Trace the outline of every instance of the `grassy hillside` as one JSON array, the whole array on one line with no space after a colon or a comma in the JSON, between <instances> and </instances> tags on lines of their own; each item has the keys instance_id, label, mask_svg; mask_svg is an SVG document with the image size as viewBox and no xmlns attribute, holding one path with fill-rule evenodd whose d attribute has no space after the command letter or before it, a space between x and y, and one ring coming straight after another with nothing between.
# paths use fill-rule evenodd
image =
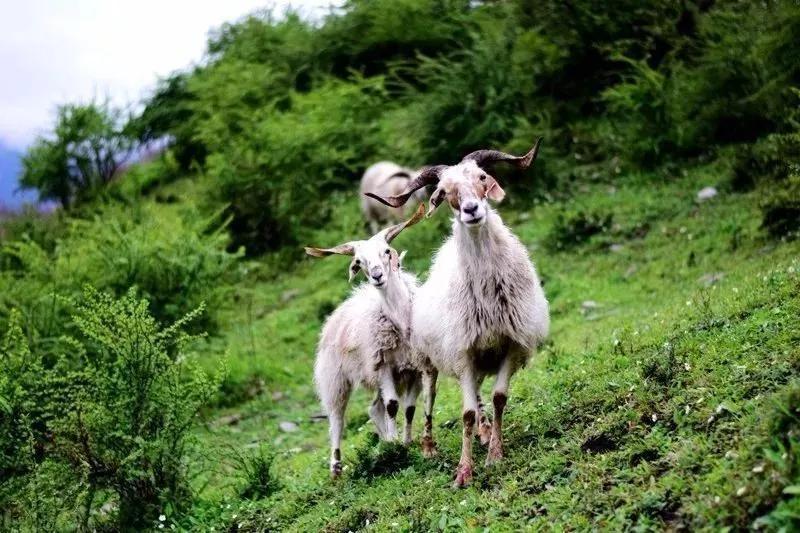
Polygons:
<instances>
[{"instance_id":1,"label":"grassy hillside","mask_svg":"<svg viewBox=\"0 0 800 533\"><path fill-rule=\"evenodd\" d=\"M724 185L726 169L708 164L688 170L683 177L627 176L616 186L591 186L571 201L500 211L526 244L543 277L553 316L552 339L513 383L508 419L508 459L491 469L479 468L474 486L461 492L450 487L460 444L460 397L453 381L443 380L434 419L440 454L433 460L422 459L419 448L377 445L366 418L367 395L362 392L350 406L344 447L345 475L341 481L328 480L326 425L313 417L319 410L309 383L315 337L329 307L346 294L346 260L307 261L267 283L250 280L247 299L230 315L224 344L231 356L233 374L261 373L265 391L259 399L221 412L199 435L204 442L244 450L262 445L277 453L273 470L283 488L265 500L241 501L227 487L229 470L222 468L203 484L208 502L185 526L217 516L218 527L245 530L409 530L537 527L700 528L797 525L800 501L796 494L800 478L800 321L800 244L765 241L752 195L725 193L699 204L694 195L705 185ZM447 215L442 213L402 236L398 246L408 249L411 268L423 273L432 246L446 234ZM582 243L560 252L547 245L573 225L576 212L611 220L605 229ZM322 245L337 241L340 229L327 228L319 233ZM281 432L279 422L296 422L297 432ZM340 206L345 227L352 202Z\"/></svg>"},{"instance_id":2,"label":"grassy hillside","mask_svg":"<svg viewBox=\"0 0 800 533\"><path fill-rule=\"evenodd\" d=\"M204 60L161 81L136 117L99 103L60 106L52 133L38 139L23 159L23 183L63 205L48 216L26 211L0 226L0 531L212 530L273 531L596 529L800 529L800 62L800 8L794 0L586 1L350 0L320 21L262 11L211 31ZM376 443L366 412L368 395L358 391L348 411L342 480L329 480L326 427L310 381L316 341L324 319L349 293L345 258L311 259L302 254L302 244L329 246L366 235L355 192L364 168L383 158L414 166L454 162L473 149L494 148L520 154L540 135L546 140L534 168L524 173L497 168L497 178L509 195L497 209L526 245L544 281L552 316L551 338L513 382L506 424L507 459L487 470L479 449L475 483L465 491L451 488L461 432L459 393L454 383L442 377L433 425L440 455L426 461L417 448ZM405 266L424 278L432 255L450 230L449 213L441 209L394 241L408 252ZM118 174L99 154L169 139L165 152ZM697 192L709 186L719 194L702 201Z\"/></svg>"}]
</instances>

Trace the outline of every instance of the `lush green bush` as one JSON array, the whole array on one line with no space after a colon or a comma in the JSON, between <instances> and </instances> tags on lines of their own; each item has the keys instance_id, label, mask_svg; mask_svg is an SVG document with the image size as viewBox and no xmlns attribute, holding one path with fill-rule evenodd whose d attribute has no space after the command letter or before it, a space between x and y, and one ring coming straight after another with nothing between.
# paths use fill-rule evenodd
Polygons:
<instances>
[{"instance_id":1,"label":"lush green bush","mask_svg":"<svg viewBox=\"0 0 800 533\"><path fill-rule=\"evenodd\" d=\"M762 226L772 237L792 239L800 235L800 174L794 174L782 182L771 184L766 187L761 201L762 219Z\"/></svg>"},{"instance_id":2,"label":"lush green bush","mask_svg":"<svg viewBox=\"0 0 800 533\"><path fill-rule=\"evenodd\" d=\"M40 469L60 468L58 477L51 472L44 478L51 483L62 483L63 492L60 498L52 492L24 492L40 503L51 507L44 517L37 515L43 505L26 506L24 501L2 491L4 513L34 522L44 520L57 524L62 514L87 526L97 506L111 500L117 525L126 529L149 526L166 506L176 510L190 498L185 459L190 433L199 410L214 393L219 380L200 371L185 348L190 337L182 331L203 311L201 307L164 328L148 313L148 304L132 290L120 299L88 288L74 306L74 335L61 337L55 357L31 351L21 326L19 313L13 313L0 355L0 386L2 470L4 480L13 473L12 482L25 475L30 489L43 481ZM78 509L74 492L80 492Z\"/></svg>"},{"instance_id":3,"label":"lush green bush","mask_svg":"<svg viewBox=\"0 0 800 533\"><path fill-rule=\"evenodd\" d=\"M250 253L259 252L282 245L297 242L309 228L324 223L328 214L325 199L329 191L346 186L355 188L359 174L370 160L378 142L374 117L379 113L384 84L379 77L354 83L330 82L310 93L292 92L286 110L270 108L255 114L253 126L225 150L208 156L208 173L218 185L219 199L228 203L233 218L231 225L237 243L246 244Z\"/></svg>"},{"instance_id":4,"label":"lush green bush","mask_svg":"<svg viewBox=\"0 0 800 533\"><path fill-rule=\"evenodd\" d=\"M219 283L232 273L237 254L225 252L228 241L224 223L219 216L201 217L191 206L175 206L169 209L150 203L135 204L124 211L124 204L113 203L97 207L91 219L68 219L64 235L51 253L31 239L3 244L0 274L0 323L12 308L20 308L27 322L42 317L42 324L28 323L27 332L34 337L41 335L49 339L57 338L67 320L57 312L60 306L53 298L53 294L77 296L86 282L121 296L132 286L136 286L151 302L151 312L162 323L173 322L203 302L215 311L225 295ZM215 328L215 312L211 312L192 326L204 330Z\"/></svg>"},{"instance_id":5,"label":"lush green bush","mask_svg":"<svg viewBox=\"0 0 800 533\"><path fill-rule=\"evenodd\" d=\"M229 452L232 456L237 472L241 479L238 489L239 495L245 499L255 499L268 497L280 488L280 483L273 470L275 455L263 446L259 446L258 448L249 453L243 453L234 449Z\"/></svg>"}]
</instances>

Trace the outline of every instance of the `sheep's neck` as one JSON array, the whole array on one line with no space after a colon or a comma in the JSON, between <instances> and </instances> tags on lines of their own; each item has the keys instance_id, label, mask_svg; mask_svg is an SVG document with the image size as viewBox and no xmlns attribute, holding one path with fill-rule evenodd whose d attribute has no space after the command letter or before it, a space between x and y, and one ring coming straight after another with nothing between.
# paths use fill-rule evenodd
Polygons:
<instances>
[{"instance_id":1,"label":"sheep's neck","mask_svg":"<svg viewBox=\"0 0 800 533\"><path fill-rule=\"evenodd\" d=\"M386 289L381 292L384 313L403 334L405 337L408 333L409 327L409 320L411 309L411 292L398 271L390 271Z\"/></svg>"},{"instance_id":2,"label":"sheep's neck","mask_svg":"<svg viewBox=\"0 0 800 533\"><path fill-rule=\"evenodd\" d=\"M459 250L463 250L466 255L477 257L491 255L498 241L502 240L502 230L504 226L500 217L493 209L487 209L486 220L484 224L476 227L468 227L454 219L453 228L453 234L456 239ZM478 262L476 265L468 261L466 266L471 267L479 266L486 262Z\"/></svg>"}]
</instances>

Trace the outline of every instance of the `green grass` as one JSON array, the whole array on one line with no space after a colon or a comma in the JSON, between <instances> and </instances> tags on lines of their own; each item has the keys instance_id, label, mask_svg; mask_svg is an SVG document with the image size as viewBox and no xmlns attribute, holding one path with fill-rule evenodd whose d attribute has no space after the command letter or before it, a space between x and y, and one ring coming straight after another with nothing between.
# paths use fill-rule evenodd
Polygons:
<instances>
[{"instance_id":1,"label":"green grass","mask_svg":"<svg viewBox=\"0 0 800 533\"><path fill-rule=\"evenodd\" d=\"M506 424L506 461L489 469L483 467L484 450L478 447L476 481L465 491L450 488L460 448L460 405L457 387L450 379L441 379L433 426L440 453L432 460L423 459L416 444L408 450L376 443L366 417L367 395L362 390L350 403L343 453L346 469L342 480L330 481L327 469L327 423L311 419L319 410L311 384L311 368L317 336L325 315L348 294L345 259L301 260L282 270L252 263L230 309L223 310L223 335L203 348L210 365L226 352L230 371L220 409L207 414L208 423L197 431L213 473L196 479L203 499L179 527L215 524L217 529L314 531L383 530L581 529L742 528L758 525L789 529L800 526L800 266L798 242L770 242L761 229L756 194L725 194L703 204L694 202L696 190L708 184L725 188L727 168L707 164L676 177L630 176L615 188L598 184L563 202L500 209L504 217L530 249L551 304L552 330L549 342L513 380ZM242 453L261 446L275 450L280 490L265 499L243 500L237 496L232 450ZM448 214L443 211L401 236L396 245L409 248L408 267L423 274L431 254L448 232ZM565 219L581 211L611 218L609 228L561 251L548 244L560 214ZM341 200L313 244L328 245L363 234L353 200ZM297 423L299 430L284 434L277 425L284 420ZM241 419L234 425L217 422L230 413Z\"/></svg>"}]
</instances>

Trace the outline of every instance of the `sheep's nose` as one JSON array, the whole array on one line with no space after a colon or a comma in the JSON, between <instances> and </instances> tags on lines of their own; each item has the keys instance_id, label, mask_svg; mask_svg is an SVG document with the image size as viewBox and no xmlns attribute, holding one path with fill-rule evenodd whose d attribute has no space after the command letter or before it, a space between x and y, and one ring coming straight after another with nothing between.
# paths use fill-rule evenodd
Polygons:
<instances>
[{"instance_id":1,"label":"sheep's nose","mask_svg":"<svg viewBox=\"0 0 800 533\"><path fill-rule=\"evenodd\" d=\"M470 215L474 215L478 208L478 203L475 201L471 201L464 203L462 206L462 210L468 214Z\"/></svg>"},{"instance_id":2,"label":"sheep's nose","mask_svg":"<svg viewBox=\"0 0 800 533\"><path fill-rule=\"evenodd\" d=\"M383 276L383 272L380 268L376 267L371 270L371 275L376 281L380 281L381 280Z\"/></svg>"}]
</instances>

